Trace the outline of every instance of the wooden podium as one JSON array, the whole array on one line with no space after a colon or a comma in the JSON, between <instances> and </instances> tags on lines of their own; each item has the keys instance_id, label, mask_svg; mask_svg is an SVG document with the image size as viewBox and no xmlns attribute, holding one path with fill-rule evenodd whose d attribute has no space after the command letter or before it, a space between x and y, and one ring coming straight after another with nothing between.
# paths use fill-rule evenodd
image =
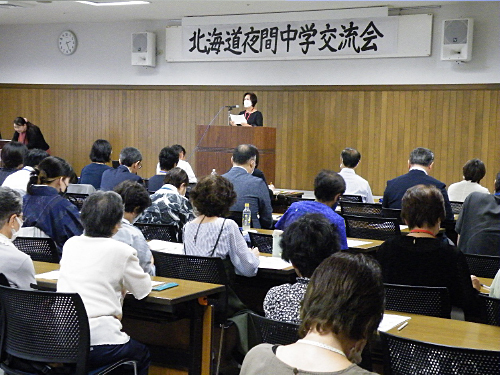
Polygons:
<instances>
[{"instance_id":1,"label":"wooden podium","mask_svg":"<svg viewBox=\"0 0 500 375\"><path fill-rule=\"evenodd\" d=\"M199 146L196 150L196 175L200 178L211 173L214 168L218 174L224 174L232 167L231 158L234 148L241 144L251 144L255 146L259 149L259 169L263 171L266 177L267 183L275 182L276 150L276 129L265 127L244 127L222 126L211 126L207 131L207 125L198 125L196 133L196 142Z\"/></svg>"}]
</instances>

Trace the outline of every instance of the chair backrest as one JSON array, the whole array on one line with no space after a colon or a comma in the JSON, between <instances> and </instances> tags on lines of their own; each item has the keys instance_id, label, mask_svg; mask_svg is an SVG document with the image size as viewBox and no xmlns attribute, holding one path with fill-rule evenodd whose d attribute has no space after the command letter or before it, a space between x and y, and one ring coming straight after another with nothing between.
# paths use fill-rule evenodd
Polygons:
<instances>
[{"instance_id":1,"label":"chair backrest","mask_svg":"<svg viewBox=\"0 0 500 375\"><path fill-rule=\"evenodd\" d=\"M388 218L397 219L400 224L404 224L403 220L401 217L401 211L403 210L399 209L389 208L383 207L382 210L382 217Z\"/></svg>"},{"instance_id":2,"label":"chair backrest","mask_svg":"<svg viewBox=\"0 0 500 375\"><path fill-rule=\"evenodd\" d=\"M368 203L357 202L345 201L340 201L341 212L342 216L343 214L352 215L382 217L382 204Z\"/></svg>"},{"instance_id":3,"label":"chair backrest","mask_svg":"<svg viewBox=\"0 0 500 375\"><path fill-rule=\"evenodd\" d=\"M479 298L483 323L491 325L500 326L500 299L481 294L478 294Z\"/></svg>"},{"instance_id":4,"label":"chair backrest","mask_svg":"<svg viewBox=\"0 0 500 375\"><path fill-rule=\"evenodd\" d=\"M347 237L371 239L386 240L394 236L401 235L399 224L396 219L382 218L348 215L343 215L345 221Z\"/></svg>"},{"instance_id":5,"label":"chair backrest","mask_svg":"<svg viewBox=\"0 0 500 375\"><path fill-rule=\"evenodd\" d=\"M362 202L362 197L359 195L347 195L345 194L340 196L339 201L359 202Z\"/></svg>"},{"instance_id":6,"label":"chair backrest","mask_svg":"<svg viewBox=\"0 0 500 375\"><path fill-rule=\"evenodd\" d=\"M251 339L249 343L251 347L262 343L266 343L284 345L288 345L296 342L299 338L298 332L299 330L299 325L291 323L287 323L266 318L252 313L248 313L249 323L249 329L253 328L253 332L249 335Z\"/></svg>"},{"instance_id":7,"label":"chair backrest","mask_svg":"<svg viewBox=\"0 0 500 375\"><path fill-rule=\"evenodd\" d=\"M60 257L56 246L54 242L51 238L31 237L17 237L12 243L21 251L29 255L33 261L40 261L54 263L59 263Z\"/></svg>"},{"instance_id":8,"label":"chair backrest","mask_svg":"<svg viewBox=\"0 0 500 375\"><path fill-rule=\"evenodd\" d=\"M75 293L59 293L11 288L0 286L0 303L2 310L4 327L1 346L2 358L6 354L25 360L46 363L54 363L75 364L74 374L80 375L87 374L87 362L90 345L90 338L88 318L81 297Z\"/></svg>"},{"instance_id":9,"label":"chair backrest","mask_svg":"<svg viewBox=\"0 0 500 375\"><path fill-rule=\"evenodd\" d=\"M470 374L493 375L499 373L500 351L494 351L454 347L424 342L394 335L384 332L380 332L384 354L384 374L394 375L421 374L431 375L452 374Z\"/></svg>"},{"instance_id":10,"label":"chair backrest","mask_svg":"<svg viewBox=\"0 0 500 375\"><path fill-rule=\"evenodd\" d=\"M444 287L437 287L415 286L391 284L385 283L386 309L401 312L411 313L450 319L451 307L448 288Z\"/></svg>"},{"instance_id":11,"label":"chair backrest","mask_svg":"<svg viewBox=\"0 0 500 375\"><path fill-rule=\"evenodd\" d=\"M81 211L83 204L88 197L89 195L90 194L72 193L65 193L65 195L66 199L70 201L72 204L76 206L79 211Z\"/></svg>"},{"instance_id":12,"label":"chair backrest","mask_svg":"<svg viewBox=\"0 0 500 375\"><path fill-rule=\"evenodd\" d=\"M494 278L496 274L500 268L500 256L483 255L473 254L465 254L466 260L469 267L470 273L479 277L490 278Z\"/></svg>"},{"instance_id":13,"label":"chair backrest","mask_svg":"<svg viewBox=\"0 0 500 375\"><path fill-rule=\"evenodd\" d=\"M194 281L209 283L228 285L229 281L222 259L217 257L207 257L167 253L156 251L152 251L156 268L156 276L175 278Z\"/></svg>"},{"instance_id":14,"label":"chair backrest","mask_svg":"<svg viewBox=\"0 0 500 375\"><path fill-rule=\"evenodd\" d=\"M140 229L144 236L147 241L153 240L154 239L172 242L182 243L182 232L177 225L154 224L142 223L135 223L134 225Z\"/></svg>"},{"instance_id":15,"label":"chair backrest","mask_svg":"<svg viewBox=\"0 0 500 375\"><path fill-rule=\"evenodd\" d=\"M265 253L272 254L273 244L273 235L259 233L249 232L249 235L252 247L258 247L259 251L260 252Z\"/></svg>"},{"instance_id":16,"label":"chair backrest","mask_svg":"<svg viewBox=\"0 0 500 375\"><path fill-rule=\"evenodd\" d=\"M450 201L451 206L453 214L460 214L462 210L463 204L463 202L454 201Z\"/></svg>"}]
</instances>

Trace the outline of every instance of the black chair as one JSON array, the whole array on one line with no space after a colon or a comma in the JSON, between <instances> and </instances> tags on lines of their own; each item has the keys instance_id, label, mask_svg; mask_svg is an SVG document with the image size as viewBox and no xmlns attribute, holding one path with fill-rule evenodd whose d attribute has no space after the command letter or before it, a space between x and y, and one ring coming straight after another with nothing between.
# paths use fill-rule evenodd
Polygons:
<instances>
[{"instance_id":1,"label":"black chair","mask_svg":"<svg viewBox=\"0 0 500 375\"><path fill-rule=\"evenodd\" d=\"M140 229L144 236L147 242L154 239L161 240L171 242L182 243L182 232L177 225L154 224L142 223L135 223L134 225Z\"/></svg>"},{"instance_id":2,"label":"black chair","mask_svg":"<svg viewBox=\"0 0 500 375\"><path fill-rule=\"evenodd\" d=\"M248 317L249 341L249 349L252 347L262 343L266 343L284 345L288 345L296 342L299 338L298 333L299 329L299 325L291 323L287 323L266 318L249 312Z\"/></svg>"},{"instance_id":3,"label":"black chair","mask_svg":"<svg viewBox=\"0 0 500 375\"><path fill-rule=\"evenodd\" d=\"M382 217L382 205L373 203L352 202L348 201L340 201L339 203L341 208L341 212L342 216L345 215L354 215L363 216L378 217Z\"/></svg>"},{"instance_id":4,"label":"black chair","mask_svg":"<svg viewBox=\"0 0 500 375\"><path fill-rule=\"evenodd\" d=\"M383 207L385 208L382 208L382 217L394 219L397 219L400 224L403 225L405 224L402 218L401 217L401 209L387 208Z\"/></svg>"},{"instance_id":5,"label":"black chair","mask_svg":"<svg viewBox=\"0 0 500 375\"><path fill-rule=\"evenodd\" d=\"M21 251L25 253L30 256L33 261L40 261L52 263L59 263L60 257L56 246L54 242L51 238L31 237L17 237L12 243Z\"/></svg>"},{"instance_id":6,"label":"black chair","mask_svg":"<svg viewBox=\"0 0 500 375\"><path fill-rule=\"evenodd\" d=\"M450 201L451 206L453 214L460 214L462 210L463 202L454 201Z\"/></svg>"},{"instance_id":7,"label":"black chair","mask_svg":"<svg viewBox=\"0 0 500 375\"><path fill-rule=\"evenodd\" d=\"M0 286L0 304L2 312L3 329L0 346L2 362L0 367L7 374L39 374L49 372L52 363L61 364L70 369L70 374L81 375L88 374L88 360L90 348L90 336L88 318L81 297L75 293L59 293L31 290L25 290ZM123 360L91 372L91 374L107 374L122 365L120 374L135 373L136 361ZM126 372L125 367L132 371ZM24 368L24 372L19 371Z\"/></svg>"},{"instance_id":8,"label":"black chair","mask_svg":"<svg viewBox=\"0 0 500 375\"><path fill-rule=\"evenodd\" d=\"M362 197L359 195L345 195L345 194L340 196L339 201L357 202L362 202Z\"/></svg>"},{"instance_id":9,"label":"black chair","mask_svg":"<svg viewBox=\"0 0 500 375\"><path fill-rule=\"evenodd\" d=\"M66 199L70 201L72 204L76 206L79 211L81 211L83 204L88 197L89 195L90 194L72 193L65 193L65 195Z\"/></svg>"},{"instance_id":10,"label":"black chair","mask_svg":"<svg viewBox=\"0 0 500 375\"><path fill-rule=\"evenodd\" d=\"M470 273L478 277L489 278L494 278L496 274L500 268L500 256L483 255L475 254L465 254L466 260L469 267Z\"/></svg>"},{"instance_id":11,"label":"black chair","mask_svg":"<svg viewBox=\"0 0 500 375\"><path fill-rule=\"evenodd\" d=\"M401 235L401 233L398 221L395 219L382 218L348 215L342 215L345 221L347 238L348 237L369 239L386 240L394 236Z\"/></svg>"},{"instance_id":12,"label":"black chair","mask_svg":"<svg viewBox=\"0 0 500 375\"><path fill-rule=\"evenodd\" d=\"M258 247L259 251L260 252L265 253L272 254L273 244L273 235L259 233L249 232L249 235L252 247Z\"/></svg>"},{"instance_id":13,"label":"black chair","mask_svg":"<svg viewBox=\"0 0 500 375\"><path fill-rule=\"evenodd\" d=\"M394 335L384 332L380 332L384 354L384 375L391 375L426 374L426 375L459 374L496 375L499 373L500 355L500 351L494 351L454 347L424 342Z\"/></svg>"},{"instance_id":14,"label":"black chair","mask_svg":"<svg viewBox=\"0 0 500 375\"><path fill-rule=\"evenodd\" d=\"M480 293L479 298L483 323L496 326L500 326L500 299L488 296Z\"/></svg>"},{"instance_id":15,"label":"black chair","mask_svg":"<svg viewBox=\"0 0 500 375\"><path fill-rule=\"evenodd\" d=\"M450 319L451 306L448 289L445 287L437 287L415 286L391 284L385 283L386 309L389 310L437 317Z\"/></svg>"}]
</instances>

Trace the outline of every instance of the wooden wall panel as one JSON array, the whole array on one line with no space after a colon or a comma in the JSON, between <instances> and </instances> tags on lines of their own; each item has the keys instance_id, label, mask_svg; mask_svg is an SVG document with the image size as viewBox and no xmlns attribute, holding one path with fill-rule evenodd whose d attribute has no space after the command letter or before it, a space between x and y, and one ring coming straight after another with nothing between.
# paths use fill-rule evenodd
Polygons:
<instances>
[{"instance_id":1,"label":"wooden wall panel","mask_svg":"<svg viewBox=\"0 0 500 375\"><path fill-rule=\"evenodd\" d=\"M432 175L448 184L462 179L461 167L471 157L478 157L486 163L488 173L482 184L492 190L495 175L500 169L500 110L499 99L500 85L347 86L228 87L160 86L156 87L113 86L22 85L2 84L0 88L0 130L6 139L12 136L12 120L20 114L41 126L53 153L68 160L78 173L87 162L92 141L99 138L108 139L114 147L113 158L118 159L120 149L126 146L137 146L145 157L140 174L147 178L154 174L159 150L164 146L179 143L185 146L189 155L194 155L195 141L195 125L209 123L223 105L241 104L244 91L255 91L259 98L258 108L263 112L265 126L277 128L276 181L272 181L276 186L298 189L312 189L314 177L321 168L338 170L340 151L345 147L357 147L363 155L357 172L370 182L375 195L382 195L387 180L406 172L408 154L416 146L430 147L436 153L436 163ZM213 122L213 126L227 126L227 112L224 108Z\"/></svg>"}]
</instances>

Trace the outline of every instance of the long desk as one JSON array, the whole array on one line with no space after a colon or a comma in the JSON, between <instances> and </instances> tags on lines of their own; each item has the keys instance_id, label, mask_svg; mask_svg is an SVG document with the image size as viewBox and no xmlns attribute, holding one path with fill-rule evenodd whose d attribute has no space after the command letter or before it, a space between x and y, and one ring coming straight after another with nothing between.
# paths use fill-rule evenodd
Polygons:
<instances>
[{"instance_id":1,"label":"long desk","mask_svg":"<svg viewBox=\"0 0 500 375\"><path fill-rule=\"evenodd\" d=\"M157 277L152 277L154 281L175 282L180 286L157 292L153 291L143 300L136 300L131 294L127 295L123 308L124 316L129 322L130 329L135 330L129 320L135 320L140 330L142 322L155 321L171 319L189 318L189 357L188 362L189 374L211 374L211 355L212 323L213 310L206 305L206 297L216 295L225 291L225 286L216 284L203 283L185 280ZM36 274L47 272L59 269L59 264L40 262L34 262ZM168 364L168 355L165 350L159 350L159 348L151 348L153 362ZM44 288L55 289L56 285L56 280L37 279L38 285ZM155 332L159 335L165 335L166 332ZM124 322L124 330L127 331L127 326Z\"/></svg>"}]
</instances>

